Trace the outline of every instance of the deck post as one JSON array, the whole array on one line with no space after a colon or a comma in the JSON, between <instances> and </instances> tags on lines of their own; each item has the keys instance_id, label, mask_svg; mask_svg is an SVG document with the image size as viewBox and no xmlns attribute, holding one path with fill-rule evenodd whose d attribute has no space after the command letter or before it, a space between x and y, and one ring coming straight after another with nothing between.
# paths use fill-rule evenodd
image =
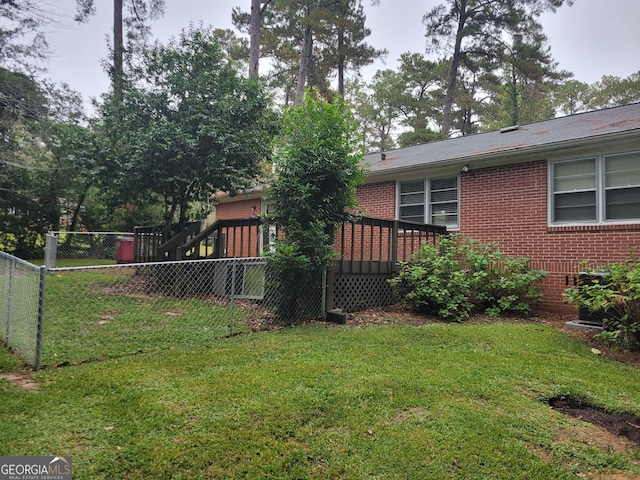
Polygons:
<instances>
[{"instance_id":1,"label":"deck post","mask_svg":"<svg viewBox=\"0 0 640 480\"><path fill-rule=\"evenodd\" d=\"M391 246L391 257L392 267L394 271L398 261L398 249L399 233L399 229L398 220L394 220L393 223L392 241ZM405 248L406 250L406 245Z\"/></svg>"}]
</instances>

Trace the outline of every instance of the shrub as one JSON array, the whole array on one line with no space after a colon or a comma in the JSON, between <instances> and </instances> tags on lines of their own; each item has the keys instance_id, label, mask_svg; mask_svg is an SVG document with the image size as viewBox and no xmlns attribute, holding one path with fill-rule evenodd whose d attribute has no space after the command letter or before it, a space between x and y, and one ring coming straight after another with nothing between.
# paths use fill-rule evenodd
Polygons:
<instances>
[{"instance_id":1,"label":"shrub","mask_svg":"<svg viewBox=\"0 0 640 480\"><path fill-rule=\"evenodd\" d=\"M315 319L320 317L321 313L322 277L322 270L313 259L301 252L299 246L292 242L278 241L276 249L272 252L267 253L265 292L266 305L272 308L275 314L282 323L294 323L299 320Z\"/></svg>"},{"instance_id":2,"label":"shrub","mask_svg":"<svg viewBox=\"0 0 640 480\"><path fill-rule=\"evenodd\" d=\"M284 229L284 239L276 243L275 251L267 254L267 287L276 307L276 312L282 321L293 321L305 318L317 318L320 305L313 301L322 285L322 273L331 265L333 258L333 240L337 226L349 217L347 209L357 206L355 193L363 178L363 171L360 165L362 154L357 133L357 126L343 101L328 102L315 91L307 91L302 104L285 112L283 142L280 148L269 190L270 199L275 203L269 222Z\"/></svg>"},{"instance_id":3,"label":"shrub","mask_svg":"<svg viewBox=\"0 0 640 480\"><path fill-rule=\"evenodd\" d=\"M531 303L541 298L537 284L544 276L544 272L530 269L527 264L527 259L503 256L495 244L484 244L455 235L440 238L440 245L424 244L408 263L403 263L399 275L390 281L404 300L410 303L416 311L452 320L461 321L468 317L473 310L477 309L490 316L497 316L504 312L514 312L525 314L529 312Z\"/></svg>"},{"instance_id":4,"label":"shrub","mask_svg":"<svg viewBox=\"0 0 640 480\"><path fill-rule=\"evenodd\" d=\"M606 272L606 281L593 280L590 284L582 284L566 290L564 294L568 301L578 307L587 307L591 312L600 311L604 312L603 326L605 331L597 337L604 341L628 349L640 349L640 256L633 250L627 261L611 263L597 270ZM586 273L595 274L596 270L585 268Z\"/></svg>"},{"instance_id":5,"label":"shrub","mask_svg":"<svg viewBox=\"0 0 640 480\"><path fill-rule=\"evenodd\" d=\"M504 256L494 243L484 244L471 239L465 239L460 247L462 252L465 269L472 277L472 289L476 306L492 317L498 316L503 312L512 312L522 314L528 314L530 310L530 305L540 300L539 282L544 278L545 272L529 269L527 258Z\"/></svg>"}]
</instances>

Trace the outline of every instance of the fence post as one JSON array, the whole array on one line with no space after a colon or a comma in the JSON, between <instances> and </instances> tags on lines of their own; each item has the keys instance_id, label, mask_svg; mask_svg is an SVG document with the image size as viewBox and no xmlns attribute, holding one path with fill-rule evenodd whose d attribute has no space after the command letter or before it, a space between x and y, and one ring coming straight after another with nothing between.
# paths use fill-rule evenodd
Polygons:
<instances>
[{"instance_id":1,"label":"fence post","mask_svg":"<svg viewBox=\"0 0 640 480\"><path fill-rule=\"evenodd\" d=\"M53 232L48 232L46 236L45 247L45 266L48 268L54 268L56 265L57 254L58 238Z\"/></svg>"},{"instance_id":2,"label":"fence post","mask_svg":"<svg viewBox=\"0 0 640 480\"><path fill-rule=\"evenodd\" d=\"M231 265L232 272L231 279L230 305L229 331L229 336L233 336L234 312L235 300L236 276L236 258L233 258Z\"/></svg>"},{"instance_id":3,"label":"fence post","mask_svg":"<svg viewBox=\"0 0 640 480\"><path fill-rule=\"evenodd\" d=\"M322 282L321 305L321 318L326 320L327 304L327 269L325 268L322 272Z\"/></svg>"},{"instance_id":4,"label":"fence post","mask_svg":"<svg viewBox=\"0 0 640 480\"><path fill-rule=\"evenodd\" d=\"M40 269L39 294L38 319L36 347L36 354L35 369L37 370L41 368L42 362L43 340L43 333L44 319L45 305L46 277L47 267L43 265Z\"/></svg>"},{"instance_id":5,"label":"fence post","mask_svg":"<svg viewBox=\"0 0 640 480\"><path fill-rule=\"evenodd\" d=\"M10 346L11 323L12 319L13 301L13 292L15 273L15 259L11 258L9 262L9 278L8 301L7 323L6 328L6 344Z\"/></svg>"}]
</instances>

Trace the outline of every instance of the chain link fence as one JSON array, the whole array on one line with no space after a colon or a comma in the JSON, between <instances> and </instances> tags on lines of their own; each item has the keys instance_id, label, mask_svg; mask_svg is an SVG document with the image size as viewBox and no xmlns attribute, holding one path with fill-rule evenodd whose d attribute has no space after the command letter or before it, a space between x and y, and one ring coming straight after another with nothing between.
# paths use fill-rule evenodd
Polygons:
<instances>
[{"instance_id":1,"label":"chain link fence","mask_svg":"<svg viewBox=\"0 0 640 480\"><path fill-rule=\"evenodd\" d=\"M67 266L71 263L75 264L90 265L132 263L134 259L133 233L121 232L76 232L52 231L47 234L45 249L45 264L49 269L58 266Z\"/></svg>"},{"instance_id":2,"label":"chain link fence","mask_svg":"<svg viewBox=\"0 0 640 480\"><path fill-rule=\"evenodd\" d=\"M8 262L2 263L2 308L6 311L12 306L12 314L4 320L7 342L32 367L72 364L175 348L208 347L220 338L246 332L263 330L278 325L324 318L324 295L322 279L314 279L310 285L302 285L294 292L282 291L280 279L270 275L264 258L236 258L193 261L50 268L39 268L14 258L13 267Z\"/></svg>"},{"instance_id":3,"label":"chain link fence","mask_svg":"<svg viewBox=\"0 0 640 480\"><path fill-rule=\"evenodd\" d=\"M41 364L43 329L43 296L45 277L45 267L38 267L6 253L0 251L0 332L5 343L22 358L29 365L39 368Z\"/></svg>"}]
</instances>

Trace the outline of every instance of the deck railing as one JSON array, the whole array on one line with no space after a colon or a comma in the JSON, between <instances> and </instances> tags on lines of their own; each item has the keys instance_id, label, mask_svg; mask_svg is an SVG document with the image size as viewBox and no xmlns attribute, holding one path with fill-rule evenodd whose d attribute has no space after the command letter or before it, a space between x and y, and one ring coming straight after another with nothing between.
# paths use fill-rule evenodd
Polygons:
<instances>
[{"instance_id":1,"label":"deck railing","mask_svg":"<svg viewBox=\"0 0 640 480\"><path fill-rule=\"evenodd\" d=\"M368 217L360 217L349 222L345 222L339 230L334 243L336 250L340 255L338 259L340 273L388 273L394 271L398 263L408 261L413 253L417 251L420 245L426 242L436 243L439 236L447 233L446 227L442 226L397 220Z\"/></svg>"},{"instance_id":2,"label":"deck railing","mask_svg":"<svg viewBox=\"0 0 640 480\"><path fill-rule=\"evenodd\" d=\"M201 231L198 224L191 225L185 230L167 241L158 227L136 227L135 232L134 248L136 261L143 262L173 260L191 260L207 258L235 258L260 257L275 234L275 228L263 224L260 217L220 220ZM405 221L370 217L356 217L352 220L344 223L338 230L334 242L340 273L387 273L395 271L398 262L408 261L423 242L435 243L440 235L446 234L446 227Z\"/></svg>"}]
</instances>

